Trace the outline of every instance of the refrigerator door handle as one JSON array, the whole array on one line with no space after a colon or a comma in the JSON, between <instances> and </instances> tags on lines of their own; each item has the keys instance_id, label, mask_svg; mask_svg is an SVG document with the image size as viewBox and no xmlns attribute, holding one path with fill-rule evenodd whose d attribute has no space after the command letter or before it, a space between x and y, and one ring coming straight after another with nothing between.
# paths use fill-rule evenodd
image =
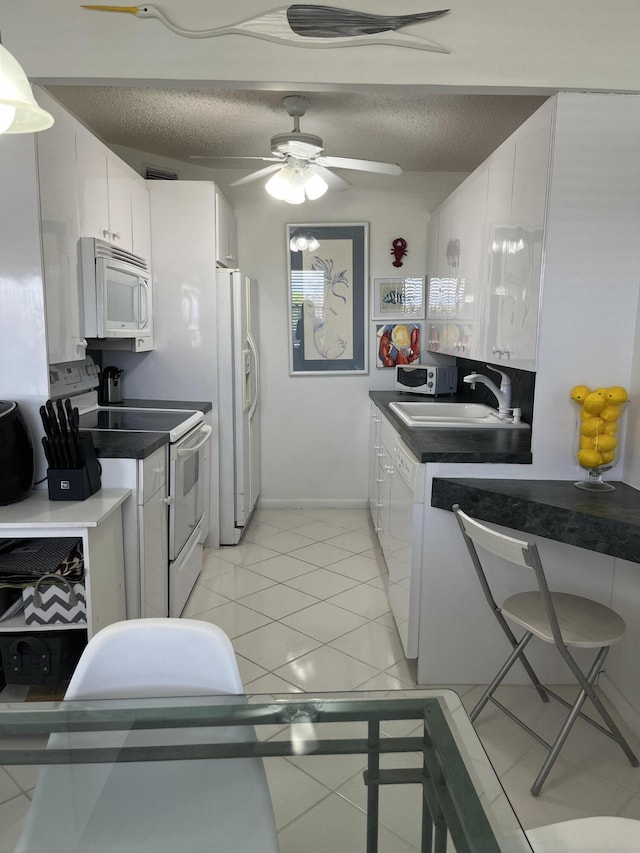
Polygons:
<instances>
[{"instance_id":1,"label":"refrigerator door handle","mask_svg":"<svg viewBox=\"0 0 640 853\"><path fill-rule=\"evenodd\" d=\"M254 366L255 392L252 399L249 414L249 418L252 418L258 405L259 383L259 362L256 344L252 336L250 331L247 331L247 341L253 356Z\"/></svg>"}]
</instances>

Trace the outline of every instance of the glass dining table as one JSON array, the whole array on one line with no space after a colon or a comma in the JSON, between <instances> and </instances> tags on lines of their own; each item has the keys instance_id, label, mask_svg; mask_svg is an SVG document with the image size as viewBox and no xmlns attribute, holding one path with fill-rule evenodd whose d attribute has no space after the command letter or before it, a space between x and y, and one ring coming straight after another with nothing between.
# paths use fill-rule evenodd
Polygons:
<instances>
[{"instance_id":1,"label":"glass dining table","mask_svg":"<svg viewBox=\"0 0 640 853\"><path fill-rule=\"evenodd\" d=\"M365 852L418 850L424 853L531 853L531 847L456 692L442 688L349 693L171 697L149 699L70 701L0 705L0 763L4 766L36 765L39 773L18 842L12 849L19 853L52 853L173 850L202 853L206 850L243 851L361 851ZM245 768L269 765L263 781L278 777L278 790L266 795L278 815L277 797L293 798L291 774L278 775L272 761L291 762L313 776L313 763L343 760L351 756L353 797L336 786L339 795L361 819L361 834L340 840L338 822L329 810L313 838L291 831L292 822L284 829L272 821L274 840L259 828L259 812L265 804L246 784ZM398 804L411 789L418 804L410 837L384 817L387 792L395 790ZM254 825L255 842L234 842L235 828ZM330 804L331 784L324 779Z\"/></svg>"}]
</instances>

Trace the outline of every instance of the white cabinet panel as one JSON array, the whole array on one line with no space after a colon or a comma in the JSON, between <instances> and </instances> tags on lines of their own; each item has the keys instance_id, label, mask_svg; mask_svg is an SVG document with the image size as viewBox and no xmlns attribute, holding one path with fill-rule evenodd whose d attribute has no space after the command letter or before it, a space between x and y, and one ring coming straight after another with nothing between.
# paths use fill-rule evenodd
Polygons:
<instances>
[{"instance_id":1,"label":"white cabinet panel","mask_svg":"<svg viewBox=\"0 0 640 853\"><path fill-rule=\"evenodd\" d=\"M488 361L509 363L513 367L531 369L535 368L545 214L549 171L552 111L548 108L539 111L533 120L526 122L489 160L489 197L487 215L488 256L489 261L487 294L486 333L483 355Z\"/></svg>"},{"instance_id":2,"label":"white cabinet panel","mask_svg":"<svg viewBox=\"0 0 640 853\"><path fill-rule=\"evenodd\" d=\"M110 153L107 153L107 184L109 215L109 223L108 227L110 235L107 239L111 242L129 251L133 251L132 206L131 194L132 181L129 167Z\"/></svg>"},{"instance_id":3,"label":"white cabinet panel","mask_svg":"<svg viewBox=\"0 0 640 853\"><path fill-rule=\"evenodd\" d=\"M109 202L107 168L107 148L83 126L77 126L76 131L79 223L82 236L93 237L108 241L110 237L109 218Z\"/></svg>"},{"instance_id":4,"label":"white cabinet panel","mask_svg":"<svg viewBox=\"0 0 640 853\"><path fill-rule=\"evenodd\" d=\"M238 264L237 241L237 229L235 215L231 206L227 200L217 189L215 195L216 217L216 261L219 267L236 268Z\"/></svg>"},{"instance_id":5,"label":"white cabinet panel","mask_svg":"<svg viewBox=\"0 0 640 853\"><path fill-rule=\"evenodd\" d=\"M45 290L48 358L50 363L55 363L83 359L86 354L86 342L84 338L78 260L79 221L78 216L76 168L75 120L58 105L47 93L38 91L39 102L54 116L55 122L52 128L36 136L43 267Z\"/></svg>"},{"instance_id":6,"label":"white cabinet panel","mask_svg":"<svg viewBox=\"0 0 640 853\"><path fill-rule=\"evenodd\" d=\"M99 238L148 259L150 255L150 225L148 193L144 179L121 160L106 146L79 124L76 131L78 197L80 228L82 235Z\"/></svg>"},{"instance_id":7,"label":"white cabinet panel","mask_svg":"<svg viewBox=\"0 0 640 853\"><path fill-rule=\"evenodd\" d=\"M138 527L140 534L140 578L141 612L145 617L166 617L168 613L168 527L166 496L166 486L163 485L144 505L138 508Z\"/></svg>"},{"instance_id":8,"label":"white cabinet panel","mask_svg":"<svg viewBox=\"0 0 640 853\"><path fill-rule=\"evenodd\" d=\"M436 274L431 276L428 283L427 332L427 348L432 351L472 358L477 356L484 288L483 274L484 266L484 240L488 173L486 167L479 167L441 207L430 224L429 244L436 252Z\"/></svg>"}]
</instances>

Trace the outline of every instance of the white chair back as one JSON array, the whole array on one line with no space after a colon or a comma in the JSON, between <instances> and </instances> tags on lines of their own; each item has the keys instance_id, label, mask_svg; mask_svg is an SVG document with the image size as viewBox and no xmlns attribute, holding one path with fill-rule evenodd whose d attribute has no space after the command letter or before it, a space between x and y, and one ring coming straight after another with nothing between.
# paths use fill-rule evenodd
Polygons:
<instances>
[{"instance_id":1,"label":"white chair back","mask_svg":"<svg viewBox=\"0 0 640 853\"><path fill-rule=\"evenodd\" d=\"M131 620L115 623L99 631L85 648L65 694L65 700L82 699L170 697L203 695L214 693L243 694L243 687L232 645L228 637L218 626L198 620L164 618Z\"/></svg>"}]
</instances>

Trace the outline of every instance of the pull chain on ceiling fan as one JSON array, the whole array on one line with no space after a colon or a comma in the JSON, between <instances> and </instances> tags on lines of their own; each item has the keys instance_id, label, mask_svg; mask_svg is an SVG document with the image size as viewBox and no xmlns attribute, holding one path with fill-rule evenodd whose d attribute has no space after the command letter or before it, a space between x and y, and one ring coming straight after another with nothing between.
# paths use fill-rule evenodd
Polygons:
<instances>
[{"instance_id":1,"label":"pull chain on ceiling fan","mask_svg":"<svg viewBox=\"0 0 640 853\"><path fill-rule=\"evenodd\" d=\"M289 132L274 135L271 139L271 156L239 157L194 157L190 159L225 160L259 160L271 164L234 182L229 186L241 186L272 174L264 187L273 197L288 203L297 204L319 198L328 190L347 190L349 183L334 173L331 169L347 169L394 176L402 174L402 170L397 164L367 160L323 155L323 141L319 136L301 132L300 119L307 112L308 100L304 95L286 96L282 102L286 111L294 120L294 128Z\"/></svg>"}]
</instances>

